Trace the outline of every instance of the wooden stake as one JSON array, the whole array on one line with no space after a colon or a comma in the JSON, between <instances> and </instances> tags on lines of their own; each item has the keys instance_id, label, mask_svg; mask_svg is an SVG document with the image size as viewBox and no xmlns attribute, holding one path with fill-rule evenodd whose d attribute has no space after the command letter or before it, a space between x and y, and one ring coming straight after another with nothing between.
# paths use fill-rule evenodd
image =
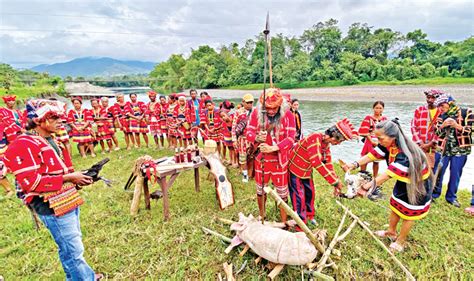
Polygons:
<instances>
[{"instance_id":1,"label":"wooden stake","mask_svg":"<svg viewBox=\"0 0 474 281\"><path fill-rule=\"evenodd\" d=\"M209 234L215 236L228 243L231 243L232 239L225 236L219 233L205 227L202 227L202 229L204 233Z\"/></svg>"},{"instance_id":2,"label":"wooden stake","mask_svg":"<svg viewBox=\"0 0 474 281\"><path fill-rule=\"evenodd\" d=\"M270 195L273 199L277 201L278 206L280 206L284 209L286 213L294 219L299 227L300 227L316 248L319 252L324 253L325 251L324 247L321 244L317 239L317 238L311 231L307 226L301 219L297 213L293 211L291 207L282 200L276 192L276 191L269 187L270 186L265 186L264 189L266 193ZM333 265L332 268L337 271L337 266ZM333 261L329 258L328 257L329 263Z\"/></svg>"},{"instance_id":3,"label":"wooden stake","mask_svg":"<svg viewBox=\"0 0 474 281\"><path fill-rule=\"evenodd\" d=\"M282 271L285 266L286 265L281 264L277 264L269 274L268 277L272 280L274 280L277 275Z\"/></svg>"},{"instance_id":4,"label":"wooden stake","mask_svg":"<svg viewBox=\"0 0 474 281\"><path fill-rule=\"evenodd\" d=\"M326 262L330 255L332 251L332 250L337 243L339 234L341 231L348 213L348 211L346 210L342 218L334 237L330 243L328 247L324 253L318 264L317 270L316 271L320 273L323 269L325 266Z\"/></svg>"},{"instance_id":5,"label":"wooden stake","mask_svg":"<svg viewBox=\"0 0 474 281\"><path fill-rule=\"evenodd\" d=\"M250 247L247 243L244 247L244 248L239 254L239 256L243 257L247 252L250 248Z\"/></svg>"},{"instance_id":6,"label":"wooden stake","mask_svg":"<svg viewBox=\"0 0 474 281\"><path fill-rule=\"evenodd\" d=\"M348 211L348 214L357 221L360 226L369 233L372 237L390 256L399 267L405 272L407 279L412 280L416 280L409 270L405 267L397 257L387 248L383 242L379 240L375 234L369 229L367 225L365 225L363 221L349 210L349 209L336 199L336 203L340 206L345 210Z\"/></svg>"},{"instance_id":7,"label":"wooden stake","mask_svg":"<svg viewBox=\"0 0 474 281\"><path fill-rule=\"evenodd\" d=\"M349 227L348 227L344 233L339 236L337 240L338 240L338 242L342 241L352 230L355 226L356 224L357 226L357 220L353 220L353 221Z\"/></svg>"},{"instance_id":8,"label":"wooden stake","mask_svg":"<svg viewBox=\"0 0 474 281\"><path fill-rule=\"evenodd\" d=\"M334 278L330 276L314 271L305 270L304 273L307 274L311 275L318 278L318 279L323 280L330 281L334 281Z\"/></svg>"},{"instance_id":9,"label":"wooden stake","mask_svg":"<svg viewBox=\"0 0 474 281\"><path fill-rule=\"evenodd\" d=\"M142 193L144 181L144 177L140 175L136 179L134 191L133 198L130 209L130 214L133 216L137 215L140 203L140 200Z\"/></svg>"},{"instance_id":10,"label":"wooden stake","mask_svg":"<svg viewBox=\"0 0 474 281\"><path fill-rule=\"evenodd\" d=\"M261 262L262 258L263 257L259 256L255 259L254 263L255 261L255 265L257 265Z\"/></svg>"},{"instance_id":11,"label":"wooden stake","mask_svg":"<svg viewBox=\"0 0 474 281\"><path fill-rule=\"evenodd\" d=\"M223 268L227 278L227 281L235 281L235 279L233 275L233 271L232 264L228 264L226 261L224 264L223 262Z\"/></svg>"}]
</instances>

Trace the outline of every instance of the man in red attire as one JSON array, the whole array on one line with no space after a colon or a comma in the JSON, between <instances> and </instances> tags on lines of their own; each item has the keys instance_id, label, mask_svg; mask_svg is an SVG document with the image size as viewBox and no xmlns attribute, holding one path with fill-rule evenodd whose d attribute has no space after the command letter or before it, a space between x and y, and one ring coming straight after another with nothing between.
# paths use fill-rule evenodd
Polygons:
<instances>
[{"instance_id":1,"label":"man in red attire","mask_svg":"<svg viewBox=\"0 0 474 281\"><path fill-rule=\"evenodd\" d=\"M261 218L265 217L265 208L266 196L263 190L264 186L268 184L271 179L279 195L283 200L287 201L288 195L288 174L287 169L289 152L293 145L295 140L295 120L289 109L289 105L283 98L280 89L271 88L266 91L265 101L263 93L260 99L260 105L251 113L248 124L246 135L248 142L258 147L259 151L255 159L255 179L257 186L257 199ZM287 216L284 210L280 208L281 221L286 222ZM266 108L266 113L262 115L262 107Z\"/></svg>"},{"instance_id":2,"label":"man in red attire","mask_svg":"<svg viewBox=\"0 0 474 281\"><path fill-rule=\"evenodd\" d=\"M60 117L64 110L63 103L57 101L43 100L32 100L27 103L28 120L28 128L35 131L34 135L21 135L9 145L4 157L5 164L15 176L18 185L21 189L23 201L37 214L45 226L49 230L59 249L59 257L66 275L66 280L97 280L103 276L94 273L83 257L84 247L82 242L79 217L79 206L84 203L77 190L81 186L92 184L92 178L80 172L74 172L70 156L64 146L56 141L52 134L60 128Z\"/></svg>"},{"instance_id":3,"label":"man in red attire","mask_svg":"<svg viewBox=\"0 0 474 281\"><path fill-rule=\"evenodd\" d=\"M1 97L7 106L0 108L0 119L4 126L4 131L5 136L9 142L13 141L16 137L18 135L25 132L25 121L22 112L19 110L15 109L16 101L16 95L9 95Z\"/></svg>"},{"instance_id":4,"label":"man in red attire","mask_svg":"<svg viewBox=\"0 0 474 281\"><path fill-rule=\"evenodd\" d=\"M335 188L334 195L338 195L343 186L335 172L333 167L330 149L331 145L337 145L347 140L357 137L357 133L353 126L348 119L343 119L328 129L323 133L316 132L299 141L294 148L290 152L288 169L289 171L289 189L293 207L300 217L305 223L308 221L315 226L314 213L314 187L312 175L313 168L317 170L326 181Z\"/></svg>"},{"instance_id":5,"label":"man in red attire","mask_svg":"<svg viewBox=\"0 0 474 281\"><path fill-rule=\"evenodd\" d=\"M160 122L161 106L159 102L157 100L157 93L153 91L149 91L148 96L150 100L146 107L146 117L150 132L153 137L155 142L156 148L160 149L161 148L159 140L159 137L162 137L161 126Z\"/></svg>"}]
</instances>

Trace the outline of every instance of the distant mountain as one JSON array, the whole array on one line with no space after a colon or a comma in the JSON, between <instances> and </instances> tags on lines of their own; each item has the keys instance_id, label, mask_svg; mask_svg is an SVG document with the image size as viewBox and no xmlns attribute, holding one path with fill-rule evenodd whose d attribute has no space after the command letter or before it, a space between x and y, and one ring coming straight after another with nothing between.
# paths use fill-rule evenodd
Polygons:
<instances>
[{"instance_id":1,"label":"distant mountain","mask_svg":"<svg viewBox=\"0 0 474 281\"><path fill-rule=\"evenodd\" d=\"M79 58L63 63L47 64L43 64L30 68L34 71L41 72L46 72L52 75L56 75L64 77L69 76L76 77L80 76L85 77L98 77L96 76L104 77L124 75L135 74L146 74L153 70L156 63L143 61L132 61L134 60L127 61L104 57L96 58L98 57L85 57L83 58Z\"/></svg>"}]
</instances>

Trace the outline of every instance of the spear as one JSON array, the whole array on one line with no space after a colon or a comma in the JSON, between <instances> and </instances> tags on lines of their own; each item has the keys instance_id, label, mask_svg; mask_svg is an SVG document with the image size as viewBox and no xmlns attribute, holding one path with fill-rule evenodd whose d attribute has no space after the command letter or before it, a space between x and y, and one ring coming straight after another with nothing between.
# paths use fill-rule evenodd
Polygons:
<instances>
[{"instance_id":1,"label":"spear","mask_svg":"<svg viewBox=\"0 0 474 281\"><path fill-rule=\"evenodd\" d=\"M265 43L264 59L263 88L263 101L261 107L262 121L260 125L260 132L265 131L266 119L266 112L267 114L266 105L266 84L267 68L267 64L269 44L268 45L270 31L269 20L269 12L267 12L266 22L264 31L263 31ZM264 155L261 151L261 161L262 181L262 185L265 185L264 159ZM265 208L265 201L263 198L263 209L262 224L264 223L266 211ZM271 79L270 81L271 85L272 83ZM270 68L271 70L271 65Z\"/></svg>"}]
</instances>

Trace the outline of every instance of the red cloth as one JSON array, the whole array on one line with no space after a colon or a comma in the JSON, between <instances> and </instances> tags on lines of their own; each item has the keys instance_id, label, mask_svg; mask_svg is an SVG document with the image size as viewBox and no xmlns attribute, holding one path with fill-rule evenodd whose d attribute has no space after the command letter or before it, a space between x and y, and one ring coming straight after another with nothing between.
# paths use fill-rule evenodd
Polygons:
<instances>
[{"instance_id":1,"label":"red cloth","mask_svg":"<svg viewBox=\"0 0 474 281\"><path fill-rule=\"evenodd\" d=\"M91 129L90 122L93 122L93 117L91 111L85 109L81 109L78 113L73 109L71 109L68 114L68 122L75 125L76 127L80 127L84 126L88 121L89 123L84 129L84 130L80 132L73 127L72 130L72 137L74 142L81 143L87 143L93 141Z\"/></svg>"},{"instance_id":2,"label":"red cloth","mask_svg":"<svg viewBox=\"0 0 474 281\"><path fill-rule=\"evenodd\" d=\"M132 117L130 117L129 120L129 132L136 133L148 133L148 126L144 118L142 120L138 120ZM136 102L137 103L128 102L129 110L129 116L139 117L141 117L145 116L147 111L147 107L145 103L140 101Z\"/></svg>"},{"instance_id":3,"label":"red cloth","mask_svg":"<svg viewBox=\"0 0 474 281\"><path fill-rule=\"evenodd\" d=\"M429 109L427 105L418 107L415 111L414 116L411 122L411 126L412 138L415 143L420 144L424 144L429 142L435 140L435 135L436 121L442 112L436 107L436 114L432 120Z\"/></svg>"},{"instance_id":4,"label":"red cloth","mask_svg":"<svg viewBox=\"0 0 474 281\"><path fill-rule=\"evenodd\" d=\"M187 122L189 126L191 126L192 122L190 108L185 105L186 106L182 106L178 105L174 108L173 117L176 121L176 123L177 137L186 138L184 139L189 139L191 138L191 134L190 127L187 130L183 125L183 123Z\"/></svg>"},{"instance_id":5,"label":"red cloth","mask_svg":"<svg viewBox=\"0 0 474 281\"><path fill-rule=\"evenodd\" d=\"M373 146L371 142L367 139L369 138L376 139L373 132L374 132L376 124L380 122L388 120L386 116L381 116L381 117L378 121L374 116L370 115L367 115L362 122L358 131L358 132L360 136L365 138L363 148L361 152L361 156L364 156L369 153Z\"/></svg>"},{"instance_id":6,"label":"red cloth","mask_svg":"<svg viewBox=\"0 0 474 281\"><path fill-rule=\"evenodd\" d=\"M201 121L204 125L205 123L206 130L206 134L208 138L216 141L217 142L222 140L222 131L221 133L222 125L222 120L219 113L219 109L215 108L214 109L211 113L207 109L204 111L203 118Z\"/></svg>"},{"instance_id":7,"label":"red cloth","mask_svg":"<svg viewBox=\"0 0 474 281\"><path fill-rule=\"evenodd\" d=\"M288 174L286 166L282 166L279 161L277 152L270 154L266 154L264 158L264 173L262 173L262 164L260 159L255 159L255 174L256 190L258 195L263 195L264 193L263 186L267 186L271 178L272 183L275 187L278 194L282 199L286 199L288 196Z\"/></svg>"},{"instance_id":8,"label":"red cloth","mask_svg":"<svg viewBox=\"0 0 474 281\"><path fill-rule=\"evenodd\" d=\"M46 192L51 192L58 191L62 188L63 182L62 178L64 174L73 172L72 163L69 154L63 145L57 144L61 152L59 156L48 142L43 138L39 136L25 135L20 135L14 142L9 145L4 157L5 164L12 172L15 176L18 184L22 190L26 195L25 201L29 204L34 196Z\"/></svg>"},{"instance_id":9,"label":"red cloth","mask_svg":"<svg viewBox=\"0 0 474 281\"><path fill-rule=\"evenodd\" d=\"M160 103L161 107L160 116L160 124L161 132L163 133L167 133L168 131L166 121L167 123L166 113L167 115L167 111L169 104L165 102L164 103Z\"/></svg>"},{"instance_id":10,"label":"red cloth","mask_svg":"<svg viewBox=\"0 0 474 281\"><path fill-rule=\"evenodd\" d=\"M24 118L24 113L19 110L11 110L7 108L0 108L0 121L4 126L3 132L8 142L12 142L20 133L21 135L21 130L25 128L26 122L26 118Z\"/></svg>"},{"instance_id":11,"label":"red cloth","mask_svg":"<svg viewBox=\"0 0 474 281\"><path fill-rule=\"evenodd\" d=\"M157 101L156 100L153 104L151 101L146 105L146 112L145 114L148 121L150 132L154 135L160 135L161 133L161 125L160 120L161 108L161 104Z\"/></svg>"},{"instance_id":12,"label":"red cloth","mask_svg":"<svg viewBox=\"0 0 474 281\"><path fill-rule=\"evenodd\" d=\"M288 156L289 152L293 145L295 141L295 135L296 131L295 126L295 120L289 109L283 115L280 120L281 123L278 130L274 129L271 133L267 134L267 138L266 143L270 145L277 145L279 148L278 155L279 159L279 163L286 168L289 160ZM257 134L260 129L259 122L259 113L258 108L252 111L247 127L246 138L249 143L256 145L259 145L255 142ZM261 157L260 153L257 158ZM267 128L268 124L264 127Z\"/></svg>"},{"instance_id":13,"label":"red cloth","mask_svg":"<svg viewBox=\"0 0 474 281\"><path fill-rule=\"evenodd\" d=\"M290 153L290 159L288 168L291 173L300 178L311 178L313 168L315 168L324 178L330 185L336 185L339 181L333 167L330 148L330 144L327 144L322 141L323 137L323 133L313 133L308 136L297 143Z\"/></svg>"},{"instance_id":14,"label":"red cloth","mask_svg":"<svg viewBox=\"0 0 474 281\"><path fill-rule=\"evenodd\" d=\"M196 121L196 111L200 114L201 109L199 106L196 110L195 104L194 106L194 101L192 99L188 99L186 103L190 110L191 116L191 120L194 124ZM201 100L197 98L195 99L197 100L199 105L201 104Z\"/></svg>"},{"instance_id":15,"label":"red cloth","mask_svg":"<svg viewBox=\"0 0 474 281\"><path fill-rule=\"evenodd\" d=\"M97 130L96 139L98 140L102 140L111 139L113 134L114 134L113 125L109 120L105 120L102 118L109 118L108 115L107 109L101 107L97 112L94 108L91 111L93 115L94 121L95 122L97 126Z\"/></svg>"},{"instance_id":16,"label":"red cloth","mask_svg":"<svg viewBox=\"0 0 474 281\"><path fill-rule=\"evenodd\" d=\"M121 130L125 132L129 132L129 119L128 114L132 114L132 111L128 103L118 104L120 103L115 103L111 110L113 113L115 119L118 119L121 125Z\"/></svg>"},{"instance_id":17,"label":"red cloth","mask_svg":"<svg viewBox=\"0 0 474 281\"><path fill-rule=\"evenodd\" d=\"M175 117L174 119L174 112L176 105L176 103L175 103L171 105L168 105L166 112L166 124L168 135L168 136L175 137L177 136L177 121Z\"/></svg>"}]
</instances>

